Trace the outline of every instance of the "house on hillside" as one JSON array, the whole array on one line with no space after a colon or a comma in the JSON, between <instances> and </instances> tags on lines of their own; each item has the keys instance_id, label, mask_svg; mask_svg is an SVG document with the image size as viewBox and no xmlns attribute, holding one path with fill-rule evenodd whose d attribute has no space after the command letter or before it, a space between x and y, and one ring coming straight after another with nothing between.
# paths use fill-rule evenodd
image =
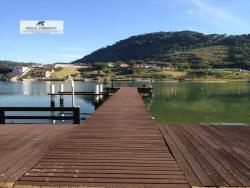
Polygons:
<instances>
[{"instance_id":1,"label":"house on hillside","mask_svg":"<svg viewBox=\"0 0 250 188\"><path fill-rule=\"evenodd\" d=\"M78 68L90 68L93 66L91 64L83 63L74 63L76 64L71 64L73 67Z\"/></svg>"},{"instance_id":2,"label":"house on hillside","mask_svg":"<svg viewBox=\"0 0 250 188\"><path fill-rule=\"evenodd\" d=\"M127 68L131 66L128 64L123 63L118 66L122 68Z\"/></svg>"},{"instance_id":3,"label":"house on hillside","mask_svg":"<svg viewBox=\"0 0 250 188\"><path fill-rule=\"evenodd\" d=\"M55 63L54 66L54 68L71 68L76 66L74 64L66 63Z\"/></svg>"},{"instance_id":4,"label":"house on hillside","mask_svg":"<svg viewBox=\"0 0 250 188\"><path fill-rule=\"evenodd\" d=\"M157 69L158 68L157 64L147 64L145 68L148 69Z\"/></svg>"},{"instance_id":5,"label":"house on hillside","mask_svg":"<svg viewBox=\"0 0 250 188\"><path fill-rule=\"evenodd\" d=\"M107 64L109 68L110 66L111 68L114 67L114 63L109 63Z\"/></svg>"},{"instance_id":6,"label":"house on hillside","mask_svg":"<svg viewBox=\"0 0 250 188\"><path fill-rule=\"evenodd\" d=\"M12 69L12 74L15 75L21 74L25 72L30 68L26 66L17 66Z\"/></svg>"},{"instance_id":7,"label":"house on hillside","mask_svg":"<svg viewBox=\"0 0 250 188\"><path fill-rule=\"evenodd\" d=\"M47 70L49 71L46 71L44 77L47 79L49 79L52 74L54 71L54 69L50 70L52 71Z\"/></svg>"},{"instance_id":8,"label":"house on hillside","mask_svg":"<svg viewBox=\"0 0 250 188\"><path fill-rule=\"evenodd\" d=\"M161 70L162 69L169 70L174 70L178 68L171 65L160 65Z\"/></svg>"},{"instance_id":9,"label":"house on hillside","mask_svg":"<svg viewBox=\"0 0 250 188\"><path fill-rule=\"evenodd\" d=\"M156 65L158 64L136 64L135 67L140 68L151 69L155 69L160 68Z\"/></svg>"},{"instance_id":10,"label":"house on hillside","mask_svg":"<svg viewBox=\"0 0 250 188\"><path fill-rule=\"evenodd\" d=\"M70 64L72 63L55 63L54 66L54 68L90 68L91 66L91 65L84 63Z\"/></svg>"}]
</instances>

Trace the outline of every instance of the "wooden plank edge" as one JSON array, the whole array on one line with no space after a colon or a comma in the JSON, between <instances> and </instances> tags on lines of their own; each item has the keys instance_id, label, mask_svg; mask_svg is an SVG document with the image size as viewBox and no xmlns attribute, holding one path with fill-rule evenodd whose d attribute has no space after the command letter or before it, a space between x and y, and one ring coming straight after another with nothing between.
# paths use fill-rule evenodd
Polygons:
<instances>
[{"instance_id":1,"label":"wooden plank edge","mask_svg":"<svg viewBox=\"0 0 250 188\"><path fill-rule=\"evenodd\" d=\"M186 161L185 157L184 157L176 144L173 140L172 138L165 128L166 125L158 125L159 127L160 132L162 135L164 139L166 144L181 170L182 170L183 174L187 181L190 186L194 185L199 186L201 186L202 185L200 181L196 175L193 171L189 166L187 161L185 165L181 164L180 163L181 160ZM190 176L190 174L191 174L193 175ZM174 146L175 148L175 149L173 148ZM187 170L188 168L188 172ZM188 173L189 175L187 175Z\"/></svg>"}]
</instances>

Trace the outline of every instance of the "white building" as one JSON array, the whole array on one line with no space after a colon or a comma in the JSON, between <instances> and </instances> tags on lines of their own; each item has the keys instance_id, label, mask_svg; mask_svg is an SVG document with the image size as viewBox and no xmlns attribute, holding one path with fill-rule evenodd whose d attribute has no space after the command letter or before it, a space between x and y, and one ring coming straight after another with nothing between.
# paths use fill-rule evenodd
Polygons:
<instances>
[{"instance_id":1,"label":"white building","mask_svg":"<svg viewBox=\"0 0 250 188\"><path fill-rule=\"evenodd\" d=\"M108 65L107 63L108 67L114 67L114 63L108 63Z\"/></svg>"},{"instance_id":2,"label":"white building","mask_svg":"<svg viewBox=\"0 0 250 188\"><path fill-rule=\"evenodd\" d=\"M54 66L54 68L67 68L75 66L69 63L55 63Z\"/></svg>"},{"instance_id":3,"label":"white building","mask_svg":"<svg viewBox=\"0 0 250 188\"><path fill-rule=\"evenodd\" d=\"M12 71L13 75L16 75L21 74L28 70L29 68L30 67L22 66L17 66L13 68Z\"/></svg>"},{"instance_id":4,"label":"white building","mask_svg":"<svg viewBox=\"0 0 250 188\"><path fill-rule=\"evenodd\" d=\"M52 71L46 71L45 74L45 78L51 78L49 77L53 74L51 73L54 73L54 69L50 70Z\"/></svg>"}]
</instances>

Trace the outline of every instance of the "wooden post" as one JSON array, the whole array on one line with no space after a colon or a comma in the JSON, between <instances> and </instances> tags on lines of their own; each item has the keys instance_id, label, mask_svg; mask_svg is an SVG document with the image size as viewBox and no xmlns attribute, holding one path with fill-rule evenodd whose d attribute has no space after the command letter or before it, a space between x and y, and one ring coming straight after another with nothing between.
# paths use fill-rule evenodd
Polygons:
<instances>
[{"instance_id":1,"label":"wooden post","mask_svg":"<svg viewBox=\"0 0 250 188\"><path fill-rule=\"evenodd\" d=\"M55 94L54 96L55 92L55 85L51 85L50 90L51 96L51 100L50 104L51 108L54 108L55 106Z\"/></svg>"},{"instance_id":2,"label":"wooden post","mask_svg":"<svg viewBox=\"0 0 250 188\"><path fill-rule=\"evenodd\" d=\"M72 95L72 107L76 106L75 105L75 97L74 99L75 95L74 97L75 93L74 94L75 90L74 81L75 80L71 79L71 83Z\"/></svg>"},{"instance_id":3,"label":"wooden post","mask_svg":"<svg viewBox=\"0 0 250 188\"><path fill-rule=\"evenodd\" d=\"M4 110L0 110L0 124L5 124L5 111Z\"/></svg>"},{"instance_id":4,"label":"wooden post","mask_svg":"<svg viewBox=\"0 0 250 188\"><path fill-rule=\"evenodd\" d=\"M80 124L80 106L76 106L72 107L73 109L73 123L76 124Z\"/></svg>"},{"instance_id":5,"label":"wooden post","mask_svg":"<svg viewBox=\"0 0 250 188\"><path fill-rule=\"evenodd\" d=\"M100 84L99 87L99 92L102 93L103 93L103 84Z\"/></svg>"},{"instance_id":6,"label":"wooden post","mask_svg":"<svg viewBox=\"0 0 250 188\"><path fill-rule=\"evenodd\" d=\"M113 78L111 80L111 88L113 88L114 87Z\"/></svg>"},{"instance_id":7,"label":"wooden post","mask_svg":"<svg viewBox=\"0 0 250 188\"><path fill-rule=\"evenodd\" d=\"M51 115L52 119L51 117L51 123L54 124L55 124L55 120L53 118L55 115L55 111L52 109L55 108L55 94L54 96L55 92L55 85L51 85L51 89L50 87L51 93L51 100L50 104L51 108Z\"/></svg>"},{"instance_id":8,"label":"wooden post","mask_svg":"<svg viewBox=\"0 0 250 188\"><path fill-rule=\"evenodd\" d=\"M149 96L152 97L153 93L153 87L151 87L150 90Z\"/></svg>"},{"instance_id":9,"label":"wooden post","mask_svg":"<svg viewBox=\"0 0 250 188\"><path fill-rule=\"evenodd\" d=\"M95 90L95 94L99 94L99 85L97 83Z\"/></svg>"},{"instance_id":10,"label":"wooden post","mask_svg":"<svg viewBox=\"0 0 250 188\"><path fill-rule=\"evenodd\" d=\"M100 84L99 86L99 90L100 94L103 94L103 84ZM101 95L100 97L102 100L103 96L103 95Z\"/></svg>"},{"instance_id":11,"label":"wooden post","mask_svg":"<svg viewBox=\"0 0 250 188\"><path fill-rule=\"evenodd\" d=\"M64 91L64 86L61 82L60 87L60 93L61 91L60 99L59 104L60 102L60 108L63 109L64 107L64 99L62 91L63 93ZM62 109L60 112L61 117L64 117L64 112ZM65 120L61 120L62 124L64 121Z\"/></svg>"}]
</instances>

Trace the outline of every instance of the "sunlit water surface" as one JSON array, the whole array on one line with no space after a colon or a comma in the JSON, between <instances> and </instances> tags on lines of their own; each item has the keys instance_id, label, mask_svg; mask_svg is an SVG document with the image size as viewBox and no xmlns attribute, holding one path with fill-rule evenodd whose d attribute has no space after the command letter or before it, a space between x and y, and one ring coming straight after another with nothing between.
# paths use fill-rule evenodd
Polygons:
<instances>
[{"instance_id":1,"label":"sunlit water surface","mask_svg":"<svg viewBox=\"0 0 250 188\"><path fill-rule=\"evenodd\" d=\"M213 83L175 82L153 82L154 93L153 97L142 97L145 103L157 123L168 124L201 124L205 123L226 124L250 124L250 84L243 82ZM60 85L61 82L33 82L25 81L23 82L0 82L0 107L12 106L29 107L49 107L50 103L50 96L46 93L49 93L51 84L56 84L56 90L59 91ZM94 96L76 96L75 103L81 107L81 116L83 119L89 114L93 113L96 108L98 99ZM94 91L96 83L92 82L75 82L75 91ZM114 86L141 86L146 83L140 82L116 82ZM64 96L65 106L71 107L71 96ZM64 83L65 91L70 91L70 83ZM36 123L51 123L51 120L37 120ZM18 123L26 122L30 123L35 120L19 120ZM56 106L59 106L59 97L56 97ZM70 123L73 121L66 121L63 123ZM44 113L32 112L41 115ZM28 114L27 113L18 113L18 115L23 114Z\"/></svg>"}]
</instances>

